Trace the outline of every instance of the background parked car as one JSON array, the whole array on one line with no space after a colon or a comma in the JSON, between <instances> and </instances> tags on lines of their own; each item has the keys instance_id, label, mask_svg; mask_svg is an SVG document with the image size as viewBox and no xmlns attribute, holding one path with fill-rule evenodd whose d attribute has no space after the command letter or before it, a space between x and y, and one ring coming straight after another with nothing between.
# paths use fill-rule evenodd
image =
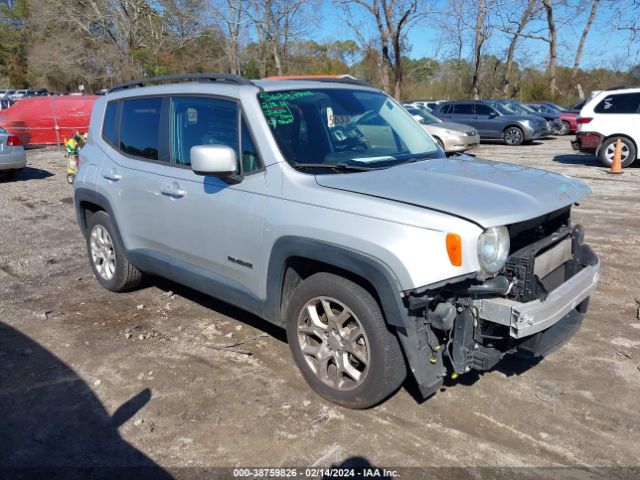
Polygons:
<instances>
[{"instance_id":1,"label":"background parked car","mask_svg":"<svg viewBox=\"0 0 640 480\"><path fill-rule=\"evenodd\" d=\"M26 154L22 143L18 137L8 132L2 128L0 128L0 171L6 174L10 175L26 166Z\"/></svg>"},{"instance_id":2,"label":"background parked car","mask_svg":"<svg viewBox=\"0 0 640 480\"><path fill-rule=\"evenodd\" d=\"M500 102L507 108L519 114L526 115L533 115L541 117L547 122L547 126L551 134L560 135L565 135L569 133L570 127L562 122L558 113L547 113L537 112L526 105L516 101L510 100L497 100Z\"/></svg>"},{"instance_id":3,"label":"background parked car","mask_svg":"<svg viewBox=\"0 0 640 480\"><path fill-rule=\"evenodd\" d=\"M456 123L444 122L424 109L414 106L414 104L403 104L409 112L434 139L447 154L460 153L477 147L480 142L480 137L474 127L467 125Z\"/></svg>"},{"instance_id":4,"label":"background parked car","mask_svg":"<svg viewBox=\"0 0 640 480\"><path fill-rule=\"evenodd\" d=\"M14 104L15 102L9 98L0 97L0 111L3 110L5 110Z\"/></svg>"},{"instance_id":5,"label":"background parked car","mask_svg":"<svg viewBox=\"0 0 640 480\"><path fill-rule=\"evenodd\" d=\"M482 139L499 139L510 145L519 145L525 142L537 139L544 135L546 131L546 122L540 117L525 115L518 115L499 107L494 107L479 101L460 101L456 102L445 102L437 105L433 114L444 121L453 121L474 126Z\"/></svg>"},{"instance_id":6,"label":"background parked car","mask_svg":"<svg viewBox=\"0 0 640 480\"><path fill-rule=\"evenodd\" d=\"M559 118L563 123L563 127L562 132L567 132L558 134L569 134L577 131L577 124L576 120L579 112L564 110L559 110L551 104L543 102L541 103L529 103L525 105L538 113L549 114L557 114Z\"/></svg>"},{"instance_id":7,"label":"background parked car","mask_svg":"<svg viewBox=\"0 0 640 480\"><path fill-rule=\"evenodd\" d=\"M579 130L575 141L571 143L574 149L598 155L602 164L608 167L612 164L617 138L621 139L621 163L624 168L630 165L638 158L638 147L640 143L640 87L613 89L601 92L588 101L582 109L577 120Z\"/></svg>"}]
</instances>

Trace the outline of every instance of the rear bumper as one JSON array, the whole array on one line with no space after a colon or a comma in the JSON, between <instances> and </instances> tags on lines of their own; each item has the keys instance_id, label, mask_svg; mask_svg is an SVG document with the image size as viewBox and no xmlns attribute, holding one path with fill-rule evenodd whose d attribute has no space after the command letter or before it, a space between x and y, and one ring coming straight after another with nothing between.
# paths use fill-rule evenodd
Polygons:
<instances>
[{"instance_id":1,"label":"rear bumper","mask_svg":"<svg viewBox=\"0 0 640 480\"><path fill-rule=\"evenodd\" d=\"M26 167L27 160L26 159L26 152L22 151L15 152L9 153L5 151L0 153L0 170L7 170L20 169Z\"/></svg>"},{"instance_id":2,"label":"rear bumper","mask_svg":"<svg viewBox=\"0 0 640 480\"><path fill-rule=\"evenodd\" d=\"M566 317L589 297L596 287L599 279L600 262L597 256L589 246L583 245L582 254L587 264L583 269L557 288L549 293L544 302L540 299L522 304L509 299L499 297L475 300L474 304L478 311L478 315L482 319L509 327L509 333L512 338L519 339L533 335L554 325Z\"/></svg>"},{"instance_id":3,"label":"rear bumper","mask_svg":"<svg viewBox=\"0 0 640 480\"><path fill-rule=\"evenodd\" d=\"M597 153L598 150L604 138L600 133L592 132L577 132L575 140L571 141L572 148L576 151L579 151L587 153Z\"/></svg>"}]
</instances>

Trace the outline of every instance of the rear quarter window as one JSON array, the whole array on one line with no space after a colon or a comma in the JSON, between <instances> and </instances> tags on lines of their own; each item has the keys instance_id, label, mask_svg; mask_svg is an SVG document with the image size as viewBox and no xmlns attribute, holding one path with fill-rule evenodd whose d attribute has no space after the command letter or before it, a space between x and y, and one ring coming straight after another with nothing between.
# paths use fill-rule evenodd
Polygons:
<instances>
[{"instance_id":1,"label":"rear quarter window","mask_svg":"<svg viewBox=\"0 0 640 480\"><path fill-rule=\"evenodd\" d=\"M139 98L123 100L122 105L120 136L120 150L124 153L129 155L151 160L159 160L160 141L159 136L160 131L162 98Z\"/></svg>"},{"instance_id":2,"label":"rear quarter window","mask_svg":"<svg viewBox=\"0 0 640 480\"><path fill-rule=\"evenodd\" d=\"M103 123L102 136L105 141L117 148L118 140L118 102L109 102L106 109Z\"/></svg>"},{"instance_id":3,"label":"rear quarter window","mask_svg":"<svg viewBox=\"0 0 640 480\"><path fill-rule=\"evenodd\" d=\"M640 102L640 92L638 93L630 93L610 95L606 96L594 109L595 113L608 114L629 114L638 113Z\"/></svg>"}]
</instances>

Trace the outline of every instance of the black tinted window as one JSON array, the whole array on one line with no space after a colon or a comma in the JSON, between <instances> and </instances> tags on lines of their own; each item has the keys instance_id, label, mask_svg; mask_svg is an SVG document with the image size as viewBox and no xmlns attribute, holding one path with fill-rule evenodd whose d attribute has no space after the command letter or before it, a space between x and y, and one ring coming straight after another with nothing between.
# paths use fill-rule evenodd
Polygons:
<instances>
[{"instance_id":1,"label":"black tinted window","mask_svg":"<svg viewBox=\"0 0 640 480\"><path fill-rule=\"evenodd\" d=\"M453 114L466 114L470 115L474 114L473 108L473 104L454 104Z\"/></svg>"},{"instance_id":2,"label":"black tinted window","mask_svg":"<svg viewBox=\"0 0 640 480\"><path fill-rule=\"evenodd\" d=\"M103 125L103 138L108 142L117 147L118 119L117 120L118 102L111 102L107 104Z\"/></svg>"},{"instance_id":3,"label":"black tinted window","mask_svg":"<svg viewBox=\"0 0 640 480\"><path fill-rule=\"evenodd\" d=\"M476 104L475 107L475 111L477 115L485 116L489 116L493 111L494 110L490 107L486 105L480 104Z\"/></svg>"},{"instance_id":4,"label":"black tinted window","mask_svg":"<svg viewBox=\"0 0 640 480\"><path fill-rule=\"evenodd\" d=\"M120 142L120 149L125 153L131 155L153 160L158 160L159 146L160 114L162 102L162 98L145 98L141 99L131 99L122 101L122 114Z\"/></svg>"},{"instance_id":5,"label":"black tinted window","mask_svg":"<svg viewBox=\"0 0 640 480\"><path fill-rule=\"evenodd\" d=\"M193 146L200 145L226 145L238 152L238 110L235 102L211 98L197 97L173 97L172 102L172 156L177 165L191 165L190 151Z\"/></svg>"},{"instance_id":6,"label":"black tinted window","mask_svg":"<svg viewBox=\"0 0 640 480\"><path fill-rule=\"evenodd\" d=\"M637 113L640 102L640 93L629 93L625 94L619 94L607 96L598 104L594 110L597 113L622 114Z\"/></svg>"}]
</instances>

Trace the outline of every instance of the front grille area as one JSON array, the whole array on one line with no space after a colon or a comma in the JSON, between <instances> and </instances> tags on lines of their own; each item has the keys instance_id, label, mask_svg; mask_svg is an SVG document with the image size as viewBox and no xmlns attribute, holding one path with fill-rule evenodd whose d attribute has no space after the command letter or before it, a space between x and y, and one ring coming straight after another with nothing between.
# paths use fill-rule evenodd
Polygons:
<instances>
[{"instance_id":1,"label":"front grille area","mask_svg":"<svg viewBox=\"0 0 640 480\"><path fill-rule=\"evenodd\" d=\"M547 293L558 286L571 276L568 270L562 265L541 279L534 274L536 257L547 251L572 234L570 223L570 207L562 209L526 222L512 225L509 228L511 239L511 252L505 267L506 275L510 282L517 277L517 282L513 285L507 298L523 303L539 299L544 299Z\"/></svg>"}]
</instances>

